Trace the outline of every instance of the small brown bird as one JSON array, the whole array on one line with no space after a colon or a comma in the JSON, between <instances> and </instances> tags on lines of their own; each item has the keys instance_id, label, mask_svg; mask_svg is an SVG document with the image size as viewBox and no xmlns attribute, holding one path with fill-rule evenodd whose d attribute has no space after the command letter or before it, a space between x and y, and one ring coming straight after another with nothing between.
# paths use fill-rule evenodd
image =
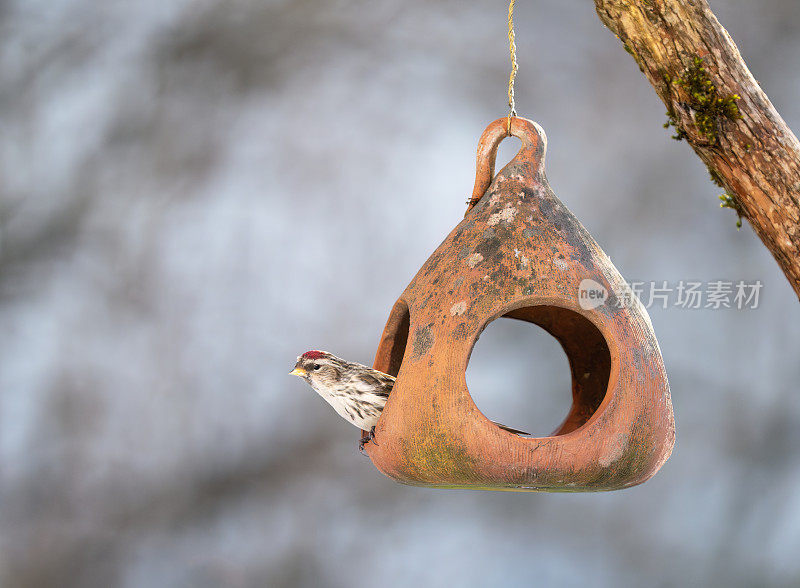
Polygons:
<instances>
[{"instance_id":1,"label":"small brown bird","mask_svg":"<svg viewBox=\"0 0 800 588\"><path fill-rule=\"evenodd\" d=\"M339 415L359 428L370 432L369 438L359 441L359 449L363 451L364 443L373 440L375 427L395 382L395 377L358 363L348 362L327 352L311 350L298 357L295 367L289 374L304 378L318 394L330 404ZM530 434L495 422L499 427L509 432L520 435Z\"/></svg>"}]
</instances>

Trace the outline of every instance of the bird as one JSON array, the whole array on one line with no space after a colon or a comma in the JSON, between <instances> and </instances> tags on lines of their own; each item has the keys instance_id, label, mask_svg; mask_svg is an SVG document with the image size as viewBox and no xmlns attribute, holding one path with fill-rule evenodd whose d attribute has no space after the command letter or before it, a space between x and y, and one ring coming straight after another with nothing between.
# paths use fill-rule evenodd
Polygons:
<instances>
[{"instance_id":1,"label":"bird","mask_svg":"<svg viewBox=\"0 0 800 588\"><path fill-rule=\"evenodd\" d=\"M365 442L375 442L375 427L395 383L396 378L388 374L361 364L347 361L325 351L310 350L297 357L296 365L289 375L301 377L343 418L357 427L370 433L368 437L360 439L358 447L363 454ZM519 435L530 435L529 433L494 422L497 426L511 433Z\"/></svg>"}]
</instances>

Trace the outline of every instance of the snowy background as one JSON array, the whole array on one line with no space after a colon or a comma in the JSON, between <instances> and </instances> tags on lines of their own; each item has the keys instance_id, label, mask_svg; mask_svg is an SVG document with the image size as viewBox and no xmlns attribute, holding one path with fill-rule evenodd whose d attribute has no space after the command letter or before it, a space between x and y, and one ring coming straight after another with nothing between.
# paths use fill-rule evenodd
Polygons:
<instances>
[{"instance_id":1,"label":"snowy background","mask_svg":"<svg viewBox=\"0 0 800 588\"><path fill-rule=\"evenodd\" d=\"M504 2L308 0L154 1L20 0L0 2L0 584L4 587L409 586L535 585L540 586L797 586L800 573L800 304L768 252L746 224L737 233L733 211L719 209L719 190L686 144L670 140L662 105L614 35L603 28L590 1L518 2L518 111L542 124L549 136L548 173L551 185L630 280L762 281L758 309L650 309L670 379L677 424L675 452L655 479L627 491L587 495L513 494L407 488L382 477L356 450L357 434L303 383L287 375L299 353L316 347L369 364L391 305L426 258L460 219L473 184L475 147L485 124L504 115L508 65ZM537 327L501 320L487 328L474 352L467 378L477 404L489 417L545 435L560 422L570 404L567 362L557 343ZM712 0L712 7L738 44L750 67L790 126L800 130L800 5L794 0ZM515 146L507 140L499 158L510 159Z\"/></svg>"}]
</instances>

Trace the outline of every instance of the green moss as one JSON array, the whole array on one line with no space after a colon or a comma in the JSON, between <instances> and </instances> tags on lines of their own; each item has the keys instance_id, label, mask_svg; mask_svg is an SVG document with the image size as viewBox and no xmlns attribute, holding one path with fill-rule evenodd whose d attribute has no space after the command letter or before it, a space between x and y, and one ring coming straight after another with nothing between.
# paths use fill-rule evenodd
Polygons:
<instances>
[{"instance_id":1,"label":"green moss","mask_svg":"<svg viewBox=\"0 0 800 588\"><path fill-rule=\"evenodd\" d=\"M742 210L734 195L727 192L718 196L721 201L720 207L733 209L737 214L737 221L736 225L738 231L742 225Z\"/></svg>"},{"instance_id":2,"label":"green moss","mask_svg":"<svg viewBox=\"0 0 800 588\"><path fill-rule=\"evenodd\" d=\"M426 433L417 435L402 443L403 460L404 464L403 473L406 478L428 484L437 479L458 480L466 483L476 479L477 464L474 457L469 454L463 444L452 439L452 436L440 431L427 431Z\"/></svg>"},{"instance_id":3,"label":"green moss","mask_svg":"<svg viewBox=\"0 0 800 588\"><path fill-rule=\"evenodd\" d=\"M737 230L741 228L742 224L742 209L737 200L735 195L727 191L719 196L720 202L720 207L733 209L737 214ZM708 172L711 180L719 187L725 187L721 176L716 171L709 167L708 168Z\"/></svg>"},{"instance_id":4,"label":"green moss","mask_svg":"<svg viewBox=\"0 0 800 588\"><path fill-rule=\"evenodd\" d=\"M679 141L686 137L686 133L678 126L678 122L673 112L669 111L665 115L669 118L663 125L664 128L668 128L672 125L675 129L677 133L670 138Z\"/></svg>"},{"instance_id":5,"label":"green moss","mask_svg":"<svg viewBox=\"0 0 800 588\"><path fill-rule=\"evenodd\" d=\"M736 196L726 191L724 194L718 195L721 202L720 206L724 208L729 208L735 210L737 214L737 230L741 228L742 224L742 210L736 199ZM721 176L714 170L709 167L708 170L710 178L717 186L724 187L724 186Z\"/></svg>"},{"instance_id":6,"label":"green moss","mask_svg":"<svg viewBox=\"0 0 800 588\"><path fill-rule=\"evenodd\" d=\"M724 185L721 176L714 170L709 167L708 171L710 178L716 185L720 187L724 187Z\"/></svg>"},{"instance_id":7,"label":"green moss","mask_svg":"<svg viewBox=\"0 0 800 588\"><path fill-rule=\"evenodd\" d=\"M696 56L691 64L678 79L674 82L688 94L689 98L687 105L693 111L695 124L700 135L710 142L715 143L718 137L718 125L720 120L733 120L740 119L741 115L736 101L740 99L740 95L732 94L725 96L720 95L715 85L711 80L705 67L703 58ZM688 136L680 126L673 110L667 112L668 120L664 125L665 129L672 126L677 130L672 139L680 140Z\"/></svg>"},{"instance_id":8,"label":"green moss","mask_svg":"<svg viewBox=\"0 0 800 588\"><path fill-rule=\"evenodd\" d=\"M638 66L640 71L644 73L644 67L640 57L634 52L632 48L627 42L623 41L623 47L627 53L629 53L634 59Z\"/></svg>"}]
</instances>

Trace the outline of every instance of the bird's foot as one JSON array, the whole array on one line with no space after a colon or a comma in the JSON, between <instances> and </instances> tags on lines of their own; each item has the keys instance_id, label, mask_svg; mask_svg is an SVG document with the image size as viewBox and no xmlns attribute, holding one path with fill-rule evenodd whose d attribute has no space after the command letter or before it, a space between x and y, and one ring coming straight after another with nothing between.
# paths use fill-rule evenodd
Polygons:
<instances>
[{"instance_id":1,"label":"bird's foot","mask_svg":"<svg viewBox=\"0 0 800 588\"><path fill-rule=\"evenodd\" d=\"M367 437L363 437L359 439L358 448L361 453L366 456L365 447L366 443L372 442L378 445L375 439L375 426L371 427L371 428Z\"/></svg>"}]
</instances>

